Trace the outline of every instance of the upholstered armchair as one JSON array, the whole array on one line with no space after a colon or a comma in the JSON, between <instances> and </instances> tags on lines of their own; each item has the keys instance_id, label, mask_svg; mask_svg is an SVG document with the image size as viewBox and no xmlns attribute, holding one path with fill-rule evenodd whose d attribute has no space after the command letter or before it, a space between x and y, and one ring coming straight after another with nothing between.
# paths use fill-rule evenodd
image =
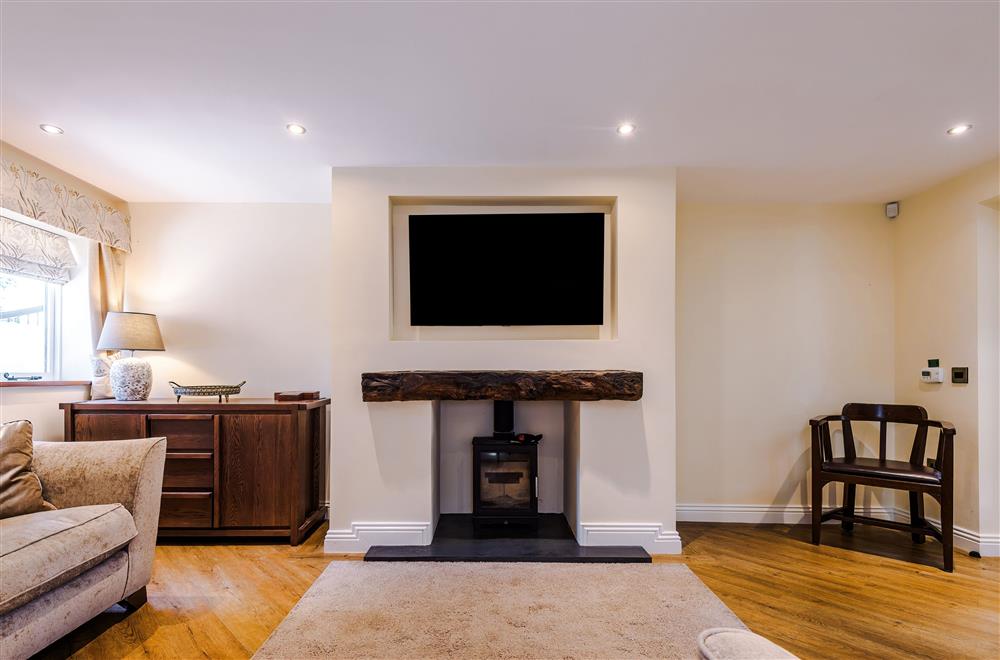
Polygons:
<instances>
[{"instance_id":1,"label":"upholstered armchair","mask_svg":"<svg viewBox=\"0 0 1000 660\"><path fill-rule=\"evenodd\" d=\"M120 601L134 608L145 603L145 587L151 577L156 538L166 446L165 438L96 442L39 442L34 444L34 470L42 483L43 497L57 509L0 520L0 569L3 575L0 597L0 655L3 659L28 657Z\"/></svg>"}]
</instances>

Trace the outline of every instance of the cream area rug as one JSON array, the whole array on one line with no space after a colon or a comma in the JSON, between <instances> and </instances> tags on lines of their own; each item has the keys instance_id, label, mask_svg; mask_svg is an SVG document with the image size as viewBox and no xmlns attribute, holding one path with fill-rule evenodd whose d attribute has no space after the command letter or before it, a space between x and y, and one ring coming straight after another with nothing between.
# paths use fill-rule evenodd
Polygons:
<instances>
[{"instance_id":1,"label":"cream area rug","mask_svg":"<svg viewBox=\"0 0 1000 660\"><path fill-rule=\"evenodd\" d=\"M254 658L638 658L698 658L698 634L709 627L744 628L742 622L683 564L605 564L352 562L333 561L258 651Z\"/></svg>"}]
</instances>

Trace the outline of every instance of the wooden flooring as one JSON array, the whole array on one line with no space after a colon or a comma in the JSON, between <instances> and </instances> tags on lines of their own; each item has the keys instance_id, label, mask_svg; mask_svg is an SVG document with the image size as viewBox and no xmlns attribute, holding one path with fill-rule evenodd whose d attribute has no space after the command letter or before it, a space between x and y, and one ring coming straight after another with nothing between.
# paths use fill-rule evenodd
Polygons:
<instances>
[{"instance_id":1,"label":"wooden flooring","mask_svg":"<svg viewBox=\"0 0 1000 660\"><path fill-rule=\"evenodd\" d=\"M679 526L685 549L682 557L656 557L657 561L686 563L748 626L804 658L1000 658L1000 560L992 558L977 560L957 552L955 574L939 571L939 544L911 545L908 536L887 530L860 527L851 538L842 536L837 526L824 526L824 546L817 548L808 543L808 527L683 523ZM225 545L159 545L147 605L130 615L115 607L49 648L42 657L108 658L246 658L256 650L330 561L338 558L322 554L323 527L297 548L277 544Z\"/></svg>"}]
</instances>

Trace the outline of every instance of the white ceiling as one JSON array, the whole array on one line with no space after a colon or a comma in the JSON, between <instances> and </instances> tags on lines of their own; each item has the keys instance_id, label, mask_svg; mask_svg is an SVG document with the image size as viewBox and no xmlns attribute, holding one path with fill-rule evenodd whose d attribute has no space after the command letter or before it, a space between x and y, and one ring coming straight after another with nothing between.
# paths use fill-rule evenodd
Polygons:
<instances>
[{"instance_id":1,"label":"white ceiling","mask_svg":"<svg viewBox=\"0 0 1000 660\"><path fill-rule=\"evenodd\" d=\"M898 198L998 155L998 31L997 2L773 3L367 3L50 3L2 2L2 138L129 201L329 201L329 166L392 165L679 165L684 198L792 201L882 201ZM633 119L640 129L628 140L613 133L617 121ZM944 135L945 128L960 122L974 123L974 131L958 139ZM308 126L308 135L294 139L283 127L292 120ZM42 121L62 126L66 135L51 138L38 130Z\"/></svg>"}]
</instances>

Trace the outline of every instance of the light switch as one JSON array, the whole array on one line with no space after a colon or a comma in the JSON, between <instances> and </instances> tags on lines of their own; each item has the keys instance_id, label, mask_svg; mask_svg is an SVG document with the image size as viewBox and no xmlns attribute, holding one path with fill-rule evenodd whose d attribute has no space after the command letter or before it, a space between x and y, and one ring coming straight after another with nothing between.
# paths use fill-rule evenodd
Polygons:
<instances>
[{"instance_id":1,"label":"light switch","mask_svg":"<svg viewBox=\"0 0 1000 660\"><path fill-rule=\"evenodd\" d=\"M969 367L952 367L951 382L954 384L969 384Z\"/></svg>"}]
</instances>

